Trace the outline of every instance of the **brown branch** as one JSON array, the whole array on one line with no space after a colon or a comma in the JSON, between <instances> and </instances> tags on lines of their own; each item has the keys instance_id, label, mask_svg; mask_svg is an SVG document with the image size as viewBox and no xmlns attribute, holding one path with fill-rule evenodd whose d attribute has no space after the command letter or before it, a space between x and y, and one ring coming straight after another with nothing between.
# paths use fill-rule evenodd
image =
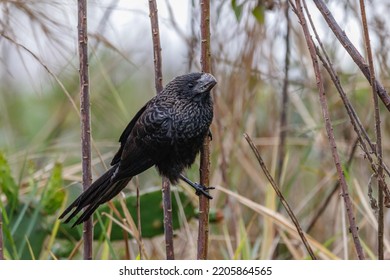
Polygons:
<instances>
[{"instance_id":1,"label":"brown branch","mask_svg":"<svg viewBox=\"0 0 390 280\"><path fill-rule=\"evenodd\" d=\"M141 216L140 194L140 187L139 182L137 179L136 190L136 200L137 218L137 227L139 234L139 238L138 249L141 261L144 258L143 253L142 247L143 247L142 235ZM127 246L129 245L127 244L126 244Z\"/></svg>"},{"instance_id":2,"label":"brown branch","mask_svg":"<svg viewBox=\"0 0 390 280\"><path fill-rule=\"evenodd\" d=\"M326 5L322 0L313 0L319 10L335 35L342 45L346 50L360 69L368 81L371 83L371 76L369 67L364 60L362 56L355 47L344 32L337 23L329 10ZM390 112L390 97L386 90L380 82L374 78L373 81L375 81L376 93L377 93L386 107Z\"/></svg>"},{"instance_id":3,"label":"brown branch","mask_svg":"<svg viewBox=\"0 0 390 280\"><path fill-rule=\"evenodd\" d=\"M149 6L151 25L152 36L153 46L154 62L155 78L155 83L156 93L158 94L162 91L163 87L162 82L162 69L161 48L159 32L157 4L155 0L149 0ZM162 182L162 195L163 203L164 219L163 217L166 251L166 257L169 261L174 259L173 231L172 209L171 194L169 178L163 177Z\"/></svg>"},{"instance_id":4,"label":"brown branch","mask_svg":"<svg viewBox=\"0 0 390 280\"><path fill-rule=\"evenodd\" d=\"M317 207L316 212L311 220L308 224L306 231L308 234L314 227L314 226L326 209L328 207L331 200L336 193L337 191L340 187L339 181L337 181L333 186L332 190L322 202L320 206ZM356 139L353 144L349 156L349 158L345 166L346 170L349 171L353 159L355 155L356 150L358 146L358 139Z\"/></svg>"},{"instance_id":5,"label":"brown branch","mask_svg":"<svg viewBox=\"0 0 390 280\"><path fill-rule=\"evenodd\" d=\"M166 258L169 260L173 260L175 259L174 255L173 232L172 208L171 193L170 187L170 183L168 178L164 177L162 180L162 195L163 199L164 221L164 228L165 240L166 254Z\"/></svg>"},{"instance_id":6,"label":"brown branch","mask_svg":"<svg viewBox=\"0 0 390 280\"><path fill-rule=\"evenodd\" d=\"M201 36L201 61L202 71L209 73L211 72L210 50L210 0L200 0L201 18L200 22ZM202 195L199 198L199 217L197 259L207 259L208 251L209 218L209 200L206 196ZM200 157L200 184L204 186L209 186L210 158L210 139L207 135L203 142Z\"/></svg>"},{"instance_id":7,"label":"brown branch","mask_svg":"<svg viewBox=\"0 0 390 280\"><path fill-rule=\"evenodd\" d=\"M81 126L82 165L82 177L83 189L84 191L90 186L92 181L91 164L91 129L90 112L89 89L88 64L88 46L87 23L87 0L78 0L78 36L79 60L80 92L80 104ZM92 217L85 222L84 223L83 235L84 245L84 259L92 259L93 224Z\"/></svg>"},{"instance_id":8,"label":"brown branch","mask_svg":"<svg viewBox=\"0 0 390 280\"><path fill-rule=\"evenodd\" d=\"M378 173L377 168L373 155L375 155L377 159L378 157L375 145L371 140L365 128L361 122L358 116L342 86L335 70L320 39L310 15L304 0L303 4L311 26L315 35L317 41L321 49L324 54L325 58L322 55L318 48L315 48L317 56L319 57L324 67L329 74L331 79L339 93L347 112L354 130L358 137L357 139L359 142L360 146L365 154L365 158L370 162L370 165L374 173L377 174ZM383 191L386 196L386 200L385 203L386 207L390 207L390 191L386 184L383 176L377 176L378 179L382 181L383 187L384 185ZM384 162L383 167L385 172L390 176L390 171Z\"/></svg>"},{"instance_id":9,"label":"brown branch","mask_svg":"<svg viewBox=\"0 0 390 280\"><path fill-rule=\"evenodd\" d=\"M378 97L376 94L377 90L375 80L375 73L371 48L370 42L370 38L367 23L365 7L364 0L360 0L360 4L365 45L371 75L370 77L370 81L372 88L374 108L375 120L376 148L378 159L377 173L378 183L378 205L379 209L378 216L378 259L384 260L384 202L383 204L384 198L383 191L385 187L384 184L383 166L382 155L382 144L381 129L380 125L381 121L380 117ZM382 180L378 179L382 177Z\"/></svg>"},{"instance_id":10,"label":"brown branch","mask_svg":"<svg viewBox=\"0 0 390 280\"><path fill-rule=\"evenodd\" d=\"M278 165L276 176L276 180L280 185L281 176L283 171L285 154L287 131L288 99L289 74L290 60L290 25L289 10L289 6L286 2L285 7L286 29L285 42L286 50L285 57L284 76L282 94L282 100L280 122L279 135L278 154L277 159Z\"/></svg>"},{"instance_id":11,"label":"brown branch","mask_svg":"<svg viewBox=\"0 0 390 280\"><path fill-rule=\"evenodd\" d=\"M244 132L244 136L250 146L258 161L263 171L271 185L275 191L286 211L290 217L295 226L300 237L309 254L313 260L317 259L310 245L305 236L297 218L280 190L280 189L270 173L267 168L258 150L249 136Z\"/></svg>"},{"instance_id":12,"label":"brown branch","mask_svg":"<svg viewBox=\"0 0 390 280\"><path fill-rule=\"evenodd\" d=\"M367 133L365 129L361 123L359 118L342 87L339 79L335 71L324 47L320 39L313 22L305 1L303 1L304 7L316 39L321 49L324 54L325 59L321 54L318 48L315 48L317 56L319 57L324 67L329 74L342 100L353 127L357 135L357 139L355 141L348 160L345 167L348 170L352 162L353 156L356 150L358 142L360 144L367 157L372 160L371 154L368 150L367 146L363 139L365 139L372 148L371 143ZM312 221L308 224L307 233L311 230L318 219L322 214L325 210L329 202L340 186L339 181L334 185L332 190L327 197L322 203L313 217ZM363 135L365 138L362 137L362 133ZM370 165L374 166L373 164Z\"/></svg>"},{"instance_id":13,"label":"brown branch","mask_svg":"<svg viewBox=\"0 0 390 280\"><path fill-rule=\"evenodd\" d=\"M349 196L348 188L342 168L338 152L328 108L323 81L316 54L315 46L313 42L303 13L303 9L300 0L296 0L296 12L303 30L305 38L312 61L319 93L319 97L323 116L330 146L332 155L338 175L343 197L344 199L346 209L350 227L349 228L353 238L357 255L359 259L364 259L364 255L358 234L358 230L352 210L352 203Z\"/></svg>"},{"instance_id":14,"label":"brown branch","mask_svg":"<svg viewBox=\"0 0 390 280\"><path fill-rule=\"evenodd\" d=\"M150 15L151 27L153 46L154 63L155 79L155 85L157 94L158 94L162 91L163 87L162 82L162 66L161 51L161 47L159 33L158 14L157 5L155 0L149 0L149 9Z\"/></svg>"}]
</instances>

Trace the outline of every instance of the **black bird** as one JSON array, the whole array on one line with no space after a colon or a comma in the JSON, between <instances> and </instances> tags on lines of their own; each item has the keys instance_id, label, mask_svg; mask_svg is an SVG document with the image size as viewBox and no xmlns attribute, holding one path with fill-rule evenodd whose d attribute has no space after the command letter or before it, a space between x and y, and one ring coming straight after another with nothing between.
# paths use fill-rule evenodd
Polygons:
<instances>
[{"instance_id":1,"label":"black bird","mask_svg":"<svg viewBox=\"0 0 390 280\"><path fill-rule=\"evenodd\" d=\"M180 178L193 187L198 195L202 194L212 199L207 190L211 188L192 182L182 175L183 170L191 166L201 148L204 138L209 135L211 136L209 128L213 117L213 104L210 92L217 82L211 74L205 73L191 73L174 78L161 92L142 107L126 127L119 139L120 147L111 163L111 168L95 181L60 215L60 219L64 218L69 212L73 211L65 221L66 224L85 207L84 213L76 220L73 226L77 225L87 220L100 205L112 199L127 185L131 178L153 166L157 168L159 174L168 178L172 184L176 184Z\"/></svg>"}]
</instances>

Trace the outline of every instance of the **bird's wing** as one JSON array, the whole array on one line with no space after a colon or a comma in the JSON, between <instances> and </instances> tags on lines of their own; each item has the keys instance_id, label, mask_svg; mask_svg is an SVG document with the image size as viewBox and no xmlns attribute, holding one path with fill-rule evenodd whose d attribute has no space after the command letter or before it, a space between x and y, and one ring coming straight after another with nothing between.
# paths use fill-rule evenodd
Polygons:
<instances>
[{"instance_id":1,"label":"bird's wing","mask_svg":"<svg viewBox=\"0 0 390 280\"><path fill-rule=\"evenodd\" d=\"M125 129L122 133L119 139L120 144L120 148L119 149L115 155L111 163L112 166L116 164L120 161L122 155L123 149L130 134L134 126L140 117L144 112L148 104L147 102L137 113L129 123Z\"/></svg>"},{"instance_id":2,"label":"bird's wing","mask_svg":"<svg viewBox=\"0 0 390 280\"><path fill-rule=\"evenodd\" d=\"M144 110L144 111L134 124L130 132L122 149L117 172L114 179L119 180L130 176L134 176L144 171L163 159L170 152L170 148L174 139L172 128L172 114L170 106L165 107L155 103L150 103Z\"/></svg>"}]
</instances>

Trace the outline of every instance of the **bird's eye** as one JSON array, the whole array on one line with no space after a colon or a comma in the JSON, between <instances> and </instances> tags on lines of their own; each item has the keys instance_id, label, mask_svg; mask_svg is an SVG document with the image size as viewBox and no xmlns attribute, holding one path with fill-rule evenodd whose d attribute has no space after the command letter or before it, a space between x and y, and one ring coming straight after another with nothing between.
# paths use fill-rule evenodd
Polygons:
<instances>
[{"instance_id":1,"label":"bird's eye","mask_svg":"<svg viewBox=\"0 0 390 280\"><path fill-rule=\"evenodd\" d=\"M189 83L188 86L189 88L193 88L194 86L194 84L193 83Z\"/></svg>"}]
</instances>

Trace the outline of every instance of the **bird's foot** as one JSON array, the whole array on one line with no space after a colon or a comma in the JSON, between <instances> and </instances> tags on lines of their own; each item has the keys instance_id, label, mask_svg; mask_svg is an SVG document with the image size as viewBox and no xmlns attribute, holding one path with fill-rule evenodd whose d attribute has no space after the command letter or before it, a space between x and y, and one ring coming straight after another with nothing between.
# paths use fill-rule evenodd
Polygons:
<instances>
[{"instance_id":1,"label":"bird's foot","mask_svg":"<svg viewBox=\"0 0 390 280\"><path fill-rule=\"evenodd\" d=\"M202 185L198 183L194 183L195 194L199 196L202 195L206 196L208 199L212 199L213 198L208 192L208 190L215 189L215 187L207 187Z\"/></svg>"},{"instance_id":2,"label":"bird's foot","mask_svg":"<svg viewBox=\"0 0 390 280\"><path fill-rule=\"evenodd\" d=\"M213 198L208 192L208 190L215 189L214 187L207 187L202 185L198 183L195 183L190 180L182 174L180 174L180 178L188 184L193 188L195 189L195 192L197 196L203 195L207 197L208 199L212 199Z\"/></svg>"}]
</instances>

